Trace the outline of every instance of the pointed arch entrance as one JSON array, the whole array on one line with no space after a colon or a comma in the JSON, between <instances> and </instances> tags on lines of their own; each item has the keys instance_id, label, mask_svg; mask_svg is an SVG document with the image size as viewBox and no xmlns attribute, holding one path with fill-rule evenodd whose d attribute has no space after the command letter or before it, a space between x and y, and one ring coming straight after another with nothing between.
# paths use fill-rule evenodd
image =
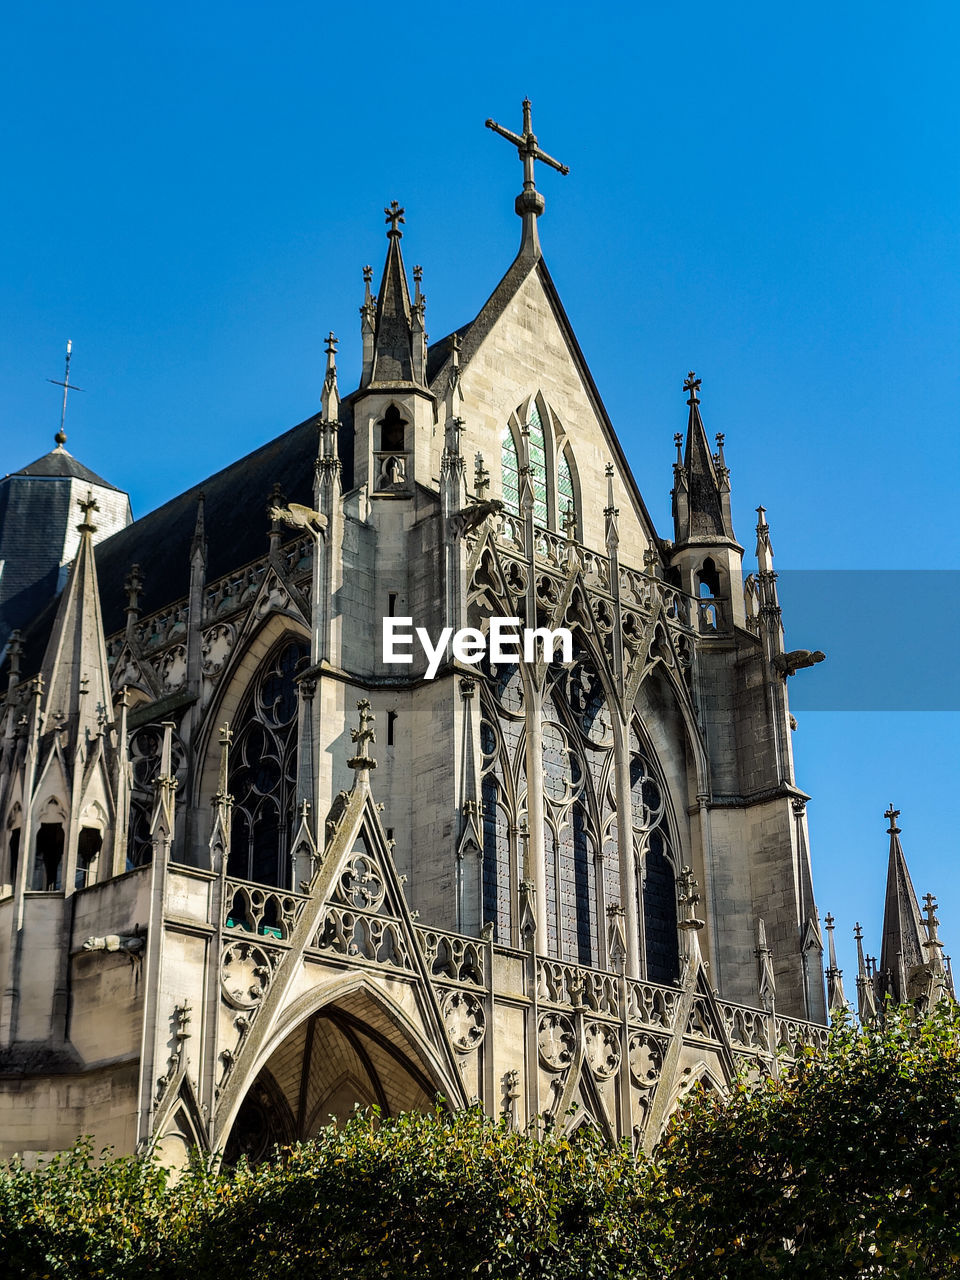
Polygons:
<instances>
[{"instance_id":1,"label":"pointed arch entrance","mask_svg":"<svg viewBox=\"0 0 960 1280\"><path fill-rule=\"evenodd\" d=\"M266 1158L274 1146L309 1140L331 1121L343 1123L356 1108L377 1105L385 1117L411 1110L432 1111L438 1097L448 1092L413 1035L372 992L363 986L314 1009L283 1036L261 1068L243 1100L224 1143L224 1159L230 1164L243 1155L253 1162Z\"/></svg>"}]
</instances>

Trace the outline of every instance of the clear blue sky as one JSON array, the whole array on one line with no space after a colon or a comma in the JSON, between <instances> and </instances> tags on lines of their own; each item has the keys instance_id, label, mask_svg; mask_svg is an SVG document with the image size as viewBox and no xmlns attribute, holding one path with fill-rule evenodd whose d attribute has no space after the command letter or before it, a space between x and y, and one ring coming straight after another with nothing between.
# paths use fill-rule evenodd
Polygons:
<instances>
[{"instance_id":1,"label":"clear blue sky","mask_svg":"<svg viewBox=\"0 0 960 1280\"><path fill-rule=\"evenodd\" d=\"M429 332L436 338L473 316L515 252L519 228L512 206L521 173L514 152L482 127L488 114L516 129L523 94L531 95L541 145L570 166L570 176L541 175L548 208L541 227L547 260L660 530L669 535L671 435L684 425L683 374L701 373L707 430L726 432L739 535L752 553L755 505L767 505L780 568L955 571L958 434L959 10L949 3L764 5L372 4L361 9L313 4L69 4L40 2L7 10L0 59L4 148L0 238L4 304L0 318L0 473L46 452L56 431L63 342L73 337L77 384L67 423L70 450L130 493L138 515L316 410L322 374L322 335L332 327L341 338L341 386L356 379L362 266L383 256L382 206L395 197L407 207L407 263L423 262ZM917 891L937 890L948 944L960 940L957 804L957 701L946 693L943 712L862 710L798 712L798 781L814 797L809 810L819 903L839 917L848 990L854 988L848 934L858 916L877 950L886 855L883 810L896 799ZM935 679L956 664L956 631L945 627L958 575L946 574L917 610L895 590L868 617L872 654L889 629L888 651ZM788 645L829 649L858 631L856 611L813 611L808 624L796 607L786 615ZM797 675L810 691L827 665Z\"/></svg>"}]
</instances>

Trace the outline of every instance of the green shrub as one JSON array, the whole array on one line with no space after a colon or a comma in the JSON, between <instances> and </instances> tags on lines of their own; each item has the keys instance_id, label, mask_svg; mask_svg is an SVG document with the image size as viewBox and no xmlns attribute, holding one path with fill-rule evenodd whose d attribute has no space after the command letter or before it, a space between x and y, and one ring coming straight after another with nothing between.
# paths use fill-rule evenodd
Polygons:
<instances>
[{"instance_id":1,"label":"green shrub","mask_svg":"<svg viewBox=\"0 0 960 1280\"><path fill-rule=\"evenodd\" d=\"M571 1139L553 1131L538 1140L473 1111L380 1117L374 1108L259 1166L217 1171L200 1158L176 1180L148 1159L96 1157L88 1140L32 1172L14 1163L0 1170L0 1256L10 1277L86 1280L100 1278L328 1280L437 1280L474 1275L508 1280L622 1277L637 1280L749 1280L761 1277L955 1277L960 1275L960 1013L950 1005L918 1023L909 1009L890 1012L884 1026L863 1031L844 1021L834 1027L826 1053L810 1052L774 1079L738 1083L729 1098L694 1093L675 1117L653 1161L635 1160L625 1147L609 1148L592 1127L582 1126Z\"/></svg>"}]
</instances>

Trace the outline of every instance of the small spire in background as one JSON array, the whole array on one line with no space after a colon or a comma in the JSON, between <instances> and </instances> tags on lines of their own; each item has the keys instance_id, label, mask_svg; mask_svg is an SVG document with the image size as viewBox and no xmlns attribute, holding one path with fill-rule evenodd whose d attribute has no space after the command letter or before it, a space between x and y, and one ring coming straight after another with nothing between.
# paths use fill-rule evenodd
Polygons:
<instances>
[{"instance_id":1,"label":"small spire in background","mask_svg":"<svg viewBox=\"0 0 960 1280\"><path fill-rule=\"evenodd\" d=\"M828 1009L831 1014L846 1009L846 1000L842 980L842 973L837 964L834 934L835 924L834 917L829 912L825 917L825 927L828 938L828 946L829 966L826 972L827 984Z\"/></svg>"},{"instance_id":2,"label":"small spire in background","mask_svg":"<svg viewBox=\"0 0 960 1280\"><path fill-rule=\"evenodd\" d=\"M326 366L324 381L321 397L321 420L327 424L339 421L339 407L340 403L337 380L336 351L338 340L331 329L325 342Z\"/></svg>"},{"instance_id":3,"label":"small spire in background","mask_svg":"<svg viewBox=\"0 0 960 1280\"><path fill-rule=\"evenodd\" d=\"M64 380L47 379L50 383L63 387L63 393L60 424L59 429L55 436L55 441L57 448L63 448L67 439L64 429L68 394L69 390L80 391L85 390L70 383L70 367L72 351L72 340L68 339L66 344L65 367Z\"/></svg>"}]
</instances>

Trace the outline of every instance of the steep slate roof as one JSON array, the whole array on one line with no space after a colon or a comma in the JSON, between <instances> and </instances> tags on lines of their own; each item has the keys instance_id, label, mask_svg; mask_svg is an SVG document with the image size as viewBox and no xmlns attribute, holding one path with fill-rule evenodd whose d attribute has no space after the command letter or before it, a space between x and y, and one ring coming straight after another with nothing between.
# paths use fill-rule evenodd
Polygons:
<instances>
[{"instance_id":1,"label":"steep slate roof","mask_svg":"<svg viewBox=\"0 0 960 1280\"><path fill-rule=\"evenodd\" d=\"M65 478L74 478L120 492L120 490L87 468L62 447L58 446L47 454L11 475L23 476Z\"/></svg>"},{"instance_id":2,"label":"steep slate roof","mask_svg":"<svg viewBox=\"0 0 960 1280\"><path fill-rule=\"evenodd\" d=\"M194 535L199 494L204 494L208 581L214 580L266 554L269 524L265 510L274 484L279 484L285 500L313 506L314 465L318 449L317 417L313 416L182 493L95 546L95 556L105 634L117 633L124 626L126 594L123 584L133 562L141 566L144 583L140 596L141 613L149 614L188 594L190 550ZM39 668L57 607L54 599L26 630L22 670L27 676ZM348 437L352 425L347 418L344 434ZM350 474L345 464L345 489Z\"/></svg>"}]
</instances>

